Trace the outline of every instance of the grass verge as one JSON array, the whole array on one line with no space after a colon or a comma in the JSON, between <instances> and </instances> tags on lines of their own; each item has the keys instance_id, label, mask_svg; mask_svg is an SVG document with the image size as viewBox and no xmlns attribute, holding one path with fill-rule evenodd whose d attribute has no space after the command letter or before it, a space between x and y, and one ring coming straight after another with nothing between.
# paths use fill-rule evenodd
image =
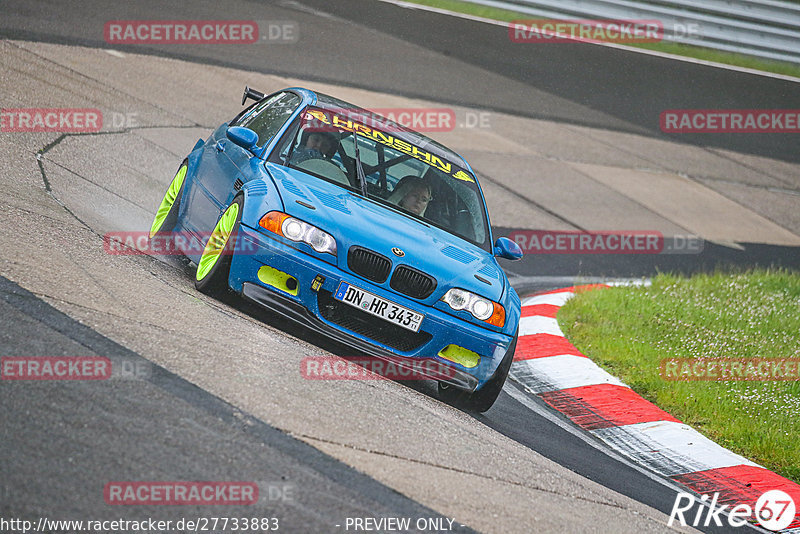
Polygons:
<instances>
[{"instance_id":1,"label":"grass verge","mask_svg":"<svg viewBox=\"0 0 800 534\"><path fill-rule=\"evenodd\" d=\"M702 274L687 278L665 275L657 276L650 287L624 287L584 292L577 295L559 311L558 320L565 334L579 350L613 375L620 378L641 395L719 444L796 482L800 479L800 381L670 381L661 377L659 365L664 358L800 358L800 273L761 270L734 274Z\"/></svg>"},{"instance_id":2,"label":"grass verge","mask_svg":"<svg viewBox=\"0 0 800 534\"><path fill-rule=\"evenodd\" d=\"M664 41L660 43L626 44L630 46L708 61L720 63L778 74L800 78L800 66L788 62L772 61L742 54L722 51L701 47ZM474 4L464 0L404 0L408 2L505 22L537 18L528 14Z\"/></svg>"}]
</instances>

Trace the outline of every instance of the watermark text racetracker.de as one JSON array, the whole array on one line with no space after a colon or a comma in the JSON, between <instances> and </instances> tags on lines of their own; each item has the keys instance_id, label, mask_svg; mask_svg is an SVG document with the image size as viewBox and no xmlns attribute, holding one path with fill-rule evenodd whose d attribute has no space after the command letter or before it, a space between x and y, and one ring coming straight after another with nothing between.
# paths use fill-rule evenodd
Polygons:
<instances>
[{"instance_id":1,"label":"watermark text racetracker.de","mask_svg":"<svg viewBox=\"0 0 800 534\"><path fill-rule=\"evenodd\" d=\"M105 380L110 378L112 365L109 358L89 356L85 357L23 357L0 357L0 371L2 375L2 380Z\"/></svg>"},{"instance_id":2,"label":"watermark text racetracker.de","mask_svg":"<svg viewBox=\"0 0 800 534\"><path fill-rule=\"evenodd\" d=\"M91 108L3 108L0 112L0 131L6 133L35 132L91 133L100 131L103 125L103 114L99 109Z\"/></svg>"},{"instance_id":3,"label":"watermark text racetracker.de","mask_svg":"<svg viewBox=\"0 0 800 534\"><path fill-rule=\"evenodd\" d=\"M313 131L338 133L340 126L356 124L379 130L383 132L392 132L408 129L420 132L453 132L456 128L467 129L486 129L491 128L491 113L477 110L461 110L457 112L452 108L420 107L400 107L396 108L373 108L366 113L345 109L337 109L332 122L324 113L314 110L309 110L305 117L309 130ZM348 123L342 120L347 119Z\"/></svg>"},{"instance_id":4,"label":"watermark text racetracker.de","mask_svg":"<svg viewBox=\"0 0 800 534\"><path fill-rule=\"evenodd\" d=\"M109 44L139 45L146 44L189 44L193 45L214 44L295 44L300 38L299 22L291 20L110 20L104 24L104 39Z\"/></svg>"},{"instance_id":5,"label":"watermark text racetracker.de","mask_svg":"<svg viewBox=\"0 0 800 534\"><path fill-rule=\"evenodd\" d=\"M161 233L151 236L149 231L117 231L104 234L103 242L105 252L112 255L153 255L160 256L201 254L204 250L205 244L212 236L213 232L202 233L197 235L187 232L175 232ZM255 242L244 238L241 234L235 233L229 237L230 242L236 245L225 249L220 253L225 255L231 254L234 248L237 254L257 254L262 250Z\"/></svg>"},{"instance_id":6,"label":"watermark text racetracker.de","mask_svg":"<svg viewBox=\"0 0 800 534\"><path fill-rule=\"evenodd\" d=\"M152 364L141 358L116 357L112 358L95 356L64 356L52 357L30 356L5 356L0 359L0 378L4 381L86 381L116 379L148 379L152 374Z\"/></svg>"},{"instance_id":7,"label":"watermark text racetracker.de","mask_svg":"<svg viewBox=\"0 0 800 534\"><path fill-rule=\"evenodd\" d=\"M673 41L702 39L702 28L700 24L675 22L666 27L662 21L653 19L530 19L528 20L516 20L508 24L509 39L515 43L562 43L573 42L626 44L647 43L656 43L668 39Z\"/></svg>"},{"instance_id":8,"label":"watermark text racetracker.de","mask_svg":"<svg viewBox=\"0 0 800 534\"><path fill-rule=\"evenodd\" d=\"M398 380L442 380L454 378L455 374L451 367L429 358L406 358L386 356L381 358L366 356L341 357L333 356L305 357L301 361L300 368L302 377L308 380L379 380L383 379Z\"/></svg>"},{"instance_id":9,"label":"watermark text racetracker.de","mask_svg":"<svg viewBox=\"0 0 800 534\"><path fill-rule=\"evenodd\" d=\"M661 130L666 133L800 133L800 109L674 109L661 111L659 118Z\"/></svg>"},{"instance_id":10,"label":"watermark text racetracker.de","mask_svg":"<svg viewBox=\"0 0 800 534\"><path fill-rule=\"evenodd\" d=\"M103 492L105 503L111 505L252 505L259 501L259 486L254 482L226 482L194 481L190 482L178 481L169 482L161 481L126 481L124 482L110 482L105 485Z\"/></svg>"},{"instance_id":11,"label":"watermark text racetracker.de","mask_svg":"<svg viewBox=\"0 0 800 534\"><path fill-rule=\"evenodd\" d=\"M665 237L661 232L637 230L627 231L559 231L537 230L512 230L508 237L520 246L524 254L700 254L704 247L703 239L695 235L680 235Z\"/></svg>"},{"instance_id":12,"label":"watermark text racetracker.de","mask_svg":"<svg viewBox=\"0 0 800 534\"><path fill-rule=\"evenodd\" d=\"M135 128L139 126L138 113L134 112L103 111L95 108L2 108L0 112L0 132L6 133L41 132L64 133L97 133L105 129L118 129Z\"/></svg>"},{"instance_id":13,"label":"watermark text racetracker.de","mask_svg":"<svg viewBox=\"0 0 800 534\"><path fill-rule=\"evenodd\" d=\"M699 358L666 358L661 360L659 368L661 377L665 380L672 381L800 381L800 359L792 358L723 358L701 357Z\"/></svg>"},{"instance_id":14,"label":"watermark text racetracker.de","mask_svg":"<svg viewBox=\"0 0 800 534\"><path fill-rule=\"evenodd\" d=\"M557 19L534 19L530 20L515 20L509 26L509 38L516 43L549 43L570 41L591 42L595 43L604 42L627 43L649 43L658 42L663 39L663 24L657 20L579 20Z\"/></svg>"},{"instance_id":15,"label":"watermark text racetracker.de","mask_svg":"<svg viewBox=\"0 0 800 534\"><path fill-rule=\"evenodd\" d=\"M485 111L465 110L457 114L453 108L417 108L408 107L404 108L382 108L370 110L406 128L420 132L451 132L457 128L470 129L486 129L491 128L491 114ZM389 131L393 130L391 124L375 122L374 126Z\"/></svg>"}]
</instances>

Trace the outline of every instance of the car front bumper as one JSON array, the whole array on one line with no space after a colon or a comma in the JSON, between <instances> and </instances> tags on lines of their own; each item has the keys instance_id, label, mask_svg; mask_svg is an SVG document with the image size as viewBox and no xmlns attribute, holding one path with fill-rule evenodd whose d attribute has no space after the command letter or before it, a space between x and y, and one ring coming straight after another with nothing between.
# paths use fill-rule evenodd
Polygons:
<instances>
[{"instance_id":1,"label":"car front bumper","mask_svg":"<svg viewBox=\"0 0 800 534\"><path fill-rule=\"evenodd\" d=\"M442 369L429 378L445 381L466 391L474 391L492 377L512 342L512 337L499 332L490 331L378 285L260 232L242 224L239 231L239 241L232 259L229 283L231 288L257 304L298 322L370 356L390 360L399 366L406 360L408 368L420 369L419 362L427 359L425 368ZM424 315L417 334L333 299L332 295L342 281ZM439 351L452 344L480 355L479 363L473 367L467 367L440 356ZM258 273L264 266L296 279L296 289L289 290L264 281ZM312 282L321 278L325 280L312 289Z\"/></svg>"}]
</instances>

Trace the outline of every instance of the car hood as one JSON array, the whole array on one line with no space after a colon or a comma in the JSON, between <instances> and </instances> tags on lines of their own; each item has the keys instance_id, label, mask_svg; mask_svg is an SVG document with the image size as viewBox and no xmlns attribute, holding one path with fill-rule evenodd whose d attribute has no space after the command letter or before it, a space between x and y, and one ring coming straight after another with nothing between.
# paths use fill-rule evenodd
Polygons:
<instances>
[{"instance_id":1,"label":"car hood","mask_svg":"<svg viewBox=\"0 0 800 534\"><path fill-rule=\"evenodd\" d=\"M366 199L344 188L290 168L268 163L267 167L284 201L285 212L331 233L337 240L339 266L347 266L347 252L351 246L360 246L377 252L392 260L393 265L406 264L433 276L437 281L436 291L426 300L437 300L450 288L459 287L496 301L500 300L504 287L504 276L493 256L474 245L436 227L428 225L371 200ZM392 252L393 247L401 249L406 255L400 258ZM306 205L313 205L316 209L310 209Z\"/></svg>"}]
</instances>

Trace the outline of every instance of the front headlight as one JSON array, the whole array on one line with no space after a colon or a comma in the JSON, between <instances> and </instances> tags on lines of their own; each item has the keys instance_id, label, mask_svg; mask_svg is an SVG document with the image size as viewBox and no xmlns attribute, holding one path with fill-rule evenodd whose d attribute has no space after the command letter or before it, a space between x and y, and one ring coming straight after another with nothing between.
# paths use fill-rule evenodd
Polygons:
<instances>
[{"instance_id":1,"label":"front headlight","mask_svg":"<svg viewBox=\"0 0 800 534\"><path fill-rule=\"evenodd\" d=\"M312 225L281 212L273 211L263 216L259 222L260 226L274 233L296 242L304 242L313 248L316 252L323 253L328 253L335 256L337 252L336 241L330 234Z\"/></svg>"},{"instance_id":2,"label":"front headlight","mask_svg":"<svg viewBox=\"0 0 800 534\"><path fill-rule=\"evenodd\" d=\"M457 288L452 288L442 297L442 301L449 305L454 311L467 310L476 318L498 327L503 327L505 320L505 311L502 305L484 298L465 290Z\"/></svg>"}]
</instances>

